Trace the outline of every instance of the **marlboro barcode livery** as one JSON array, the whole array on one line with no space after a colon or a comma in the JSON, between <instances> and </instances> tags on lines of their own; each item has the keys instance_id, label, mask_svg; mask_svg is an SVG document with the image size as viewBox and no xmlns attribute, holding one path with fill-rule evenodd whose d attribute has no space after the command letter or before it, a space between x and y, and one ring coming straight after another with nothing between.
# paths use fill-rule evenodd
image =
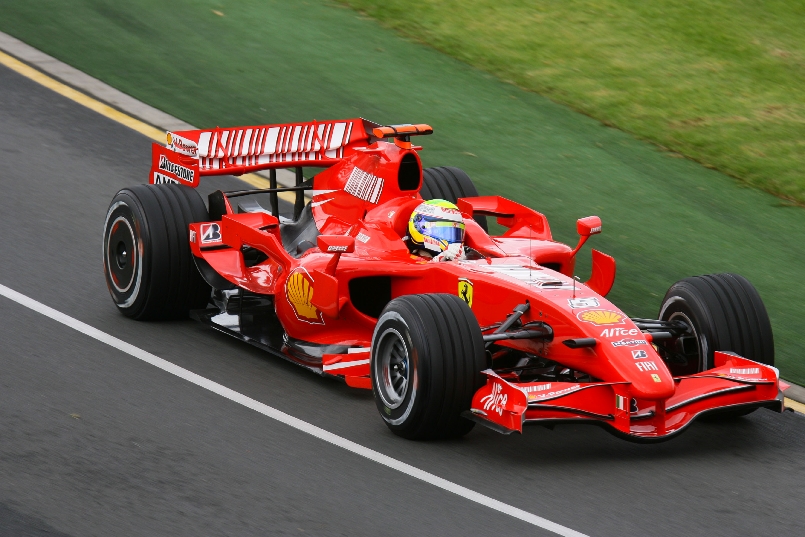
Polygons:
<instances>
[{"instance_id":1,"label":"marlboro barcode livery","mask_svg":"<svg viewBox=\"0 0 805 537\"><path fill-rule=\"evenodd\" d=\"M104 229L104 271L111 296L122 314L135 319L167 319L187 316L324 376L338 377L352 387L372 389L380 416L394 433L407 438L444 438L464 435L477 423L507 434L530 424L593 423L633 441L661 441L678 434L705 412L731 418L762 408L783 411L769 318L757 291L746 279L731 273L692 277L673 284L660 304L657 319L632 318L606 298L615 280L615 260L592 249L592 275L584 284L573 277L576 257L588 238L603 231L599 217L578 219L579 242L574 248L554 241L545 215L499 196L480 196L468 175L454 167L423 168L412 137L432 134L429 125L382 126L360 119L170 132L165 146L154 144L148 184L122 189L109 206ZM296 186L212 193L206 205L194 189L203 177L281 168L296 170ZM285 190L298 194L293 219L279 215L276 193ZM493 218L506 230L496 237L488 234L487 218ZM263 208L254 195L269 195L271 208Z\"/></svg>"},{"instance_id":2,"label":"marlboro barcode livery","mask_svg":"<svg viewBox=\"0 0 805 537\"><path fill-rule=\"evenodd\" d=\"M154 143L150 183L164 183L168 182L197 186L199 177L209 175L238 174L269 168L296 166L328 166L354 153L356 149L366 148L372 137L366 130L376 126L360 119L352 120L244 127L231 129L220 129L168 132L166 148Z\"/></svg>"}]
</instances>

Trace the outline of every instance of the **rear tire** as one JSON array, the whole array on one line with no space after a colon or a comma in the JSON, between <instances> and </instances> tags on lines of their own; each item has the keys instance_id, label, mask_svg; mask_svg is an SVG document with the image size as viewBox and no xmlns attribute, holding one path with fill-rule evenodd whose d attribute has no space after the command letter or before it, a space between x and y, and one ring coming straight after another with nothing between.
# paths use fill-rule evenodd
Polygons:
<instances>
[{"instance_id":1,"label":"rear tire","mask_svg":"<svg viewBox=\"0 0 805 537\"><path fill-rule=\"evenodd\" d=\"M442 439L464 436L475 424L459 415L470 408L473 395L484 383L481 372L486 366L483 338L476 318L466 303L456 296L447 294L406 295L392 300L382 312L375 329L372 343L371 372L373 391L377 407L386 424L396 434L407 439Z\"/></svg>"},{"instance_id":2,"label":"rear tire","mask_svg":"<svg viewBox=\"0 0 805 537\"><path fill-rule=\"evenodd\" d=\"M479 194L471 178L461 169L454 167L433 167L423 169L423 180L420 194L424 200L441 199L455 203L460 197L477 197ZM478 215L473 219L488 233L488 226L486 216Z\"/></svg>"},{"instance_id":3,"label":"rear tire","mask_svg":"<svg viewBox=\"0 0 805 537\"><path fill-rule=\"evenodd\" d=\"M726 273L686 278L672 285L664 297L658 318L665 321L681 321L690 327L691 334L663 344L659 349L673 376L694 374L714 368L714 351L730 351L744 357L766 365L774 365L774 343L770 321L764 305L757 291L747 279L739 275ZM754 411L738 409L726 411L713 415L722 418L736 417Z\"/></svg>"},{"instance_id":4,"label":"rear tire","mask_svg":"<svg viewBox=\"0 0 805 537\"><path fill-rule=\"evenodd\" d=\"M203 201L194 189L177 185L139 185L121 190L112 200L104 223L103 257L106 282L115 305L124 315L139 320L173 319L186 317L189 310L204 307L210 297L210 288L198 272L189 249L188 228L189 223L206 221L210 219Z\"/></svg>"}]
</instances>

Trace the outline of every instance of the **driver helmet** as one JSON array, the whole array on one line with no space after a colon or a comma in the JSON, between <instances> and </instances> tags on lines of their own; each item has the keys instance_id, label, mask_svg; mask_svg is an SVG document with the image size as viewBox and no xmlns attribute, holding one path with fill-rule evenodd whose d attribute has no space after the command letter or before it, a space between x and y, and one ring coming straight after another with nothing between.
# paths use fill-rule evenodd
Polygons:
<instances>
[{"instance_id":1,"label":"driver helmet","mask_svg":"<svg viewBox=\"0 0 805 537\"><path fill-rule=\"evenodd\" d=\"M448 249L452 243L461 245L464 239L465 227L461 213L456 205L448 201L440 199L426 201L417 206L411 215L408 225L408 235L411 249L422 249L434 255L440 254Z\"/></svg>"}]
</instances>

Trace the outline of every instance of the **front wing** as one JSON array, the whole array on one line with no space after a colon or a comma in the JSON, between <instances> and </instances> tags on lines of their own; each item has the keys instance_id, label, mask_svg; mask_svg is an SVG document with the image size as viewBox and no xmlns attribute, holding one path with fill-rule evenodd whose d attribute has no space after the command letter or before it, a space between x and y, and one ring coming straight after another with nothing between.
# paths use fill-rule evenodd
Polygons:
<instances>
[{"instance_id":1,"label":"front wing","mask_svg":"<svg viewBox=\"0 0 805 537\"><path fill-rule=\"evenodd\" d=\"M474 394L471 411L463 413L466 417L503 433L521 432L525 424L551 425L556 423L583 422L604 425L617 435L636 441L663 441L681 432L700 415L711 411L765 407L780 412L784 410L778 372L775 368L752 361L732 353L715 352L715 368L694 375L675 377L676 389L674 395L667 400L653 401L635 399L630 396L628 382L597 382L589 383L543 382L520 383L507 381L490 370L484 371L488 382Z\"/></svg>"}]
</instances>

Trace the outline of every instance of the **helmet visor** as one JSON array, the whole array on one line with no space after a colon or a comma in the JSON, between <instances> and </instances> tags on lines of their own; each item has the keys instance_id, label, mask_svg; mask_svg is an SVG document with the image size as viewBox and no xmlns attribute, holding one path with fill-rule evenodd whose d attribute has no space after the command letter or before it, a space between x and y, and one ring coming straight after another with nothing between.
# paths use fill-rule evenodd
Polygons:
<instances>
[{"instance_id":1,"label":"helmet visor","mask_svg":"<svg viewBox=\"0 0 805 537\"><path fill-rule=\"evenodd\" d=\"M465 231L465 225L461 222L451 222L437 219L431 220L426 217L421 225L423 234L440 241L444 241L448 244L459 243L463 242Z\"/></svg>"}]
</instances>

